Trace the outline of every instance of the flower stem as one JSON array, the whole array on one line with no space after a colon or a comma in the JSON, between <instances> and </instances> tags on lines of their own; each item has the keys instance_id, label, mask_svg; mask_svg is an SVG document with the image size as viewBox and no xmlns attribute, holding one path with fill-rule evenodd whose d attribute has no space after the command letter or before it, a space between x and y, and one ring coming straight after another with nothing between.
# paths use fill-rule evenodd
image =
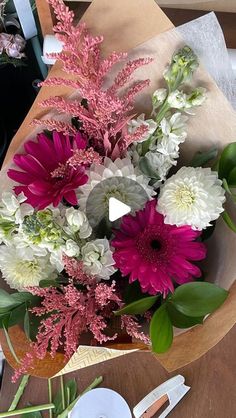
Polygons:
<instances>
[{"instance_id":1,"label":"flower stem","mask_svg":"<svg viewBox=\"0 0 236 418\"><path fill-rule=\"evenodd\" d=\"M0 418L3 418L8 417L21 415L41 411L49 410L55 408L54 404L50 403L51 404L47 404L36 406L32 406L25 408L17 410L11 411L1 412L0 414Z\"/></svg>"},{"instance_id":2,"label":"flower stem","mask_svg":"<svg viewBox=\"0 0 236 418\"><path fill-rule=\"evenodd\" d=\"M14 411L16 408L20 400L22 395L23 395L24 390L27 384L29 379L29 375L24 375L19 385L18 389L10 406L8 410L9 411Z\"/></svg>"},{"instance_id":3,"label":"flower stem","mask_svg":"<svg viewBox=\"0 0 236 418\"><path fill-rule=\"evenodd\" d=\"M84 392L77 397L60 415L59 414L57 418L66 418L69 413L73 408L81 396L88 392L96 387L102 382L103 378L102 376L98 377L86 388ZM1 418L1 415L0 417Z\"/></svg>"},{"instance_id":4,"label":"flower stem","mask_svg":"<svg viewBox=\"0 0 236 418\"><path fill-rule=\"evenodd\" d=\"M52 403L52 383L50 377L48 380L48 393L49 403ZM49 411L49 418L53 418L53 412L51 408Z\"/></svg>"},{"instance_id":5,"label":"flower stem","mask_svg":"<svg viewBox=\"0 0 236 418\"><path fill-rule=\"evenodd\" d=\"M65 398L65 394L64 385L63 376L60 376L61 393L62 401L62 405L63 411L66 407Z\"/></svg>"}]
</instances>

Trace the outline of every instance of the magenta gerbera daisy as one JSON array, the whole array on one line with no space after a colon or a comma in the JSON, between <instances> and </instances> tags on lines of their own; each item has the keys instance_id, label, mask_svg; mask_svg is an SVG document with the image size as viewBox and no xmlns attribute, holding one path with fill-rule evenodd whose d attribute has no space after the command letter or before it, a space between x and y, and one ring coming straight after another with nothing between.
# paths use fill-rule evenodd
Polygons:
<instances>
[{"instance_id":1,"label":"magenta gerbera daisy","mask_svg":"<svg viewBox=\"0 0 236 418\"><path fill-rule=\"evenodd\" d=\"M144 209L137 212L135 216L129 215L124 216L119 230L114 231L116 237L112 240L112 244L115 249L113 257L123 276L129 276L130 283L138 280L140 284L142 291L153 295L159 292L165 295L169 292L174 290L173 282L180 284L187 282L192 281L194 277L201 277L201 272L199 267L193 264L192 261L203 260L206 255L206 248L204 244L196 241L201 232L193 230L188 226L183 226L179 227L165 224L163 215L156 211L156 200L150 200L146 205Z\"/></svg>"},{"instance_id":2,"label":"magenta gerbera daisy","mask_svg":"<svg viewBox=\"0 0 236 418\"><path fill-rule=\"evenodd\" d=\"M72 205L78 204L75 191L78 187L86 183L87 179L84 165L73 166L66 163L77 151L86 149L86 141L79 132L75 137L70 137L58 132L53 132L52 140L43 133L39 134L36 142L31 140L27 141L24 146L25 154L16 154L14 157L14 162L22 171L11 169L8 170L8 176L15 181L22 184L13 188L17 195L23 191L27 198L27 202L38 209L43 209L49 205L58 206L63 198Z\"/></svg>"}]
</instances>

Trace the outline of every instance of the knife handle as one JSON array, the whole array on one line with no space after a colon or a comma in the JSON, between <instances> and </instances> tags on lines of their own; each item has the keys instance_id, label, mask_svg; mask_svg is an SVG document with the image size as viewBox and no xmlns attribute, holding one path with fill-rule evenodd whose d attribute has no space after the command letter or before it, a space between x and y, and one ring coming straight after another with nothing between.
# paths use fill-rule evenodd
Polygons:
<instances>
[{"instance_id":1,"label":"knife handle","mask_svg":"<svg viewBox=\"0 0 236 418\"><path fill-rule=\"evenodd\" d=\"M166 395L164 395L160 398L149 407L140 418L152 418L159 409L168 401L168 396Z\"/></svg>"}]
</instances>

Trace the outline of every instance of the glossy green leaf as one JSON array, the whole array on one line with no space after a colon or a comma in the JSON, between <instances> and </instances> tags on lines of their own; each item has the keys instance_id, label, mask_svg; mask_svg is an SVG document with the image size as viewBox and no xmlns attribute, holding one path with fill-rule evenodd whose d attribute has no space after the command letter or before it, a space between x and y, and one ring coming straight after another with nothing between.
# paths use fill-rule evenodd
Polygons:
<instances>
[{"instance_id":1,"label":"glossy green leaf","mask_svg":"<svg viewBox=\"0 0 236 418\"><path fill-rule=\"evenodd\" d=\"M75 380L76 379L71 379L65 383L65 394L67 401L67 405L71 404L76 398L77 394L77 384Z\"/></svg>"},{"instance_id":2,"label":"glossy green leaf","mask_svg":"<svg viewBox=\"0 0 236 418\"><path fill-rule=\"evenodd\" d=\"M14 297L14 295L8 293L2 289L0 289L0 312L1 314L6 312L18 305L19 303Z\"/></svg>"},{"instance_id":3,"label":"glossy green leaf","mask_svg":"<svg viewBox=\"0 0 236 418\"><path fill-rule=\"evenodd\" d=\"M202 324L204 319L204 316L196 317L190 317L185 315L176 309L174 305L170 303L167 303L167 311L171 321L172 325L178 328L183 328L183 329L191 327L197 324Z\"/></svg>"},{"instance_id":4,"label":"glossy green leaf","mask_svg":"<svg viewBox=\"0 0 236 418\"><path fill-rule=\"evenodd\" d=\"M43 288L52 287L57 287L58 285L58 283L54 280L44 279L39 282L39 287Z\"/></svg>"},{"instance_id":5,"label":"glossy green leaf","mask_svg":"<svg viewBox=\"0 0 236 418\"><path fill-rule=\"evenodd\" d=\"M194 317L199 317L204 316L216 310L224 302L228 295L227 291L211 283L205 282L195 282L182 285L178 287L170 298L169 297L168 303L173 303L176 309L182 313L187 316Z\"/></svg>"},{"instance_id":6,"label":"glossy green leaf","mask_svg":"<svg viewBox=\"0 0 236 418\"><path fill-rule=\"evenodd\" d=\"M36 411L34 412L26 413L22 415L21 414L21 418L43 418L43 417L40 411Z\"/></svg>"},{"instance_id":7,"label":"glossy green leaf","mask_svg":"<svg viewBox=\"0 0 236 418\"><path fill-rule=\"evenodd\" d=\"M28 310L25 311L24 322L24 330L26 335L29 340L30 338L30 323L29 314Z\"/></svg>"},{"instance_id":8,"label":"glossy green leaf","mask_svg":"<svg viewBox=\"0 0 236 418\"><path fill-rule=\"evenodd\" d=\"M199 167L203 166L209 162L217 157L218 152L217 148L212 148L209 150L204 152L198 151L194 156L189 165L193 167Z\"/></svg>"},{"instance_id":9,"label":"glossy green leaf","mask_svg":"<svg viewBox=\"0 0 236 418\"><path fill-rule=\"evenodd\" d=\"M222 180L224 177L227 181L231 171L236 167L236 142L235 142L226 146L223 151L220 158L219 163L219 176Z\"/></svg>"},{"instance_id":10,"label":"glossy green leaf","mask_svg":"<svg viewBox=\"0 0 236 418\"><path fill-rule=\"evenodd\" d=\"M236 167L234 167L230 172L228 178L228 185L232 187L236 187Z\"/></svg>"},{"instance_id":11,"label":"glossy green leaf","mask_svg":"<svg viewBox=\"0 0 236 418\"><path fill-rule=\"evenodd\" d=\"M130 304L125 306L119 310L114 312L116 316L117 315L123 315L127 314L132 315L139 314L143 314L147 311L154 305L157 300L159 296L149 296L136 301L131 303Z\"/></svg>"},{"instance_id":12,"label":"glossy green leaf","mask_svg":"<svg viewBox=\"0 0 236 418\"><path fill-rule=\"evenodd\" d=\"M236 233L236 225L234 221L232 219L228 213L229 212L224 211L221 215L224 221L231 230Z\"/></svg>"},{"instance_id":13,"label":"glossy green leaf","mask_svg":"<svg viewBox=\"0 0 236 418\"><path fill-rule=\"evenodd\" d=\"M15 293L11 295L14 299L16 302L20 304L21 303L28 302L36 298L35 297L35 296L28 292L19 292Z\"/></svg>"},{"instance_id":14,"label":"glossy green leaf","mask_svg":"<svg viewBox=\"0 0 236 418\"><path fill-rule=\"evenodd\" d=\"M170 320L167 310L166 304L163 304L154 314L151 321L150 326L150 335L152 344L152 348L153 352L158 353L163 353L167 351L170 347L172 343L173 339L173 327Z\"/></svg>"}]
</instances>

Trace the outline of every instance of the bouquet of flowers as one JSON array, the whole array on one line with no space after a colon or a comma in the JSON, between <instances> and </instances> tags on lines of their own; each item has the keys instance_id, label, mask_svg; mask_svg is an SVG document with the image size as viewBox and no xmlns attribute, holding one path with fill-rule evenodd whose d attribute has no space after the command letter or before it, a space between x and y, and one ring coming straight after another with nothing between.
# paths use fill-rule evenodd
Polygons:
<instances>
[{"instance_id":1,"label":"bouquet of flowers","mask_svg":"<svg viewBox=\"0 0 236 418\"><path fill-rule=\"evenodd\" d=\"M219 307L227 297L227 291L207 281L201 264L207 257L206 241L213 233L218 218L222 217L230 228L236 232L236 227L225 207L226 198L235 199L236 143L231 143L221 152L216 149L200 152L184 167L178 164L182 144L187 136L186 128L188 120L207 99L207 91L201 86L191 89L191 80L198 65L198 59L189 46L177 50L162 76L166 86L155 91L150 98L152 111L149 117L134 111L134 98L149 85L149 80L132 81L132 76L137 69L152 62L147 58L139 58L122 65L127 54L115 52L103 60L100 51L101 37L92 37L83 24L73 27L73 13L59 0L50 0L58 21L55 30L64 50L53 57L62 61L65 78L48 78L42 85L54 86L65 85L75 89L76 95L69 98L53 97L41 103L43 107L56 109L58 116L33 121L34 125L43 129L36 137L24 143L24 153L14 155L14 166L8 170L8 175L15 183L12 190L3 192L0 204L0 268L4 279L14 293L0 289L0 324L13 351L7 328L21 323L30 342L29 351L20 362L14 378L30 370L35 358L43 359L49 351L53 358L60 350L68 361L86 336L92 345L101 345L117 340L122 331L134 340L139 340L156 353L168 351L173 339L173 327L186 328L203 323L205 317ZM130 212L114 222L109 215L110 199L115 199L130 207ZM115 78L111 81L108 76L112 68L117 69ZM119 317L119 330L114 331L114 319Z\"/></svg>"}]
</instances>

